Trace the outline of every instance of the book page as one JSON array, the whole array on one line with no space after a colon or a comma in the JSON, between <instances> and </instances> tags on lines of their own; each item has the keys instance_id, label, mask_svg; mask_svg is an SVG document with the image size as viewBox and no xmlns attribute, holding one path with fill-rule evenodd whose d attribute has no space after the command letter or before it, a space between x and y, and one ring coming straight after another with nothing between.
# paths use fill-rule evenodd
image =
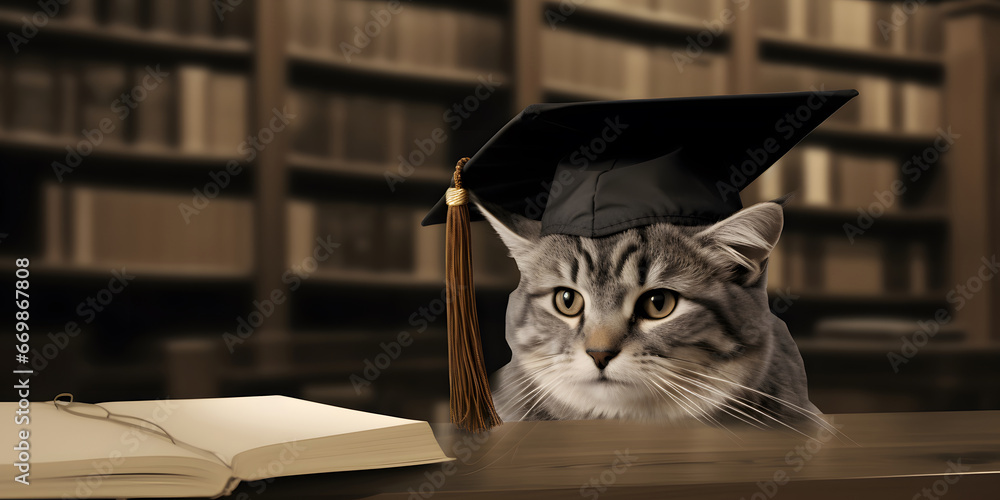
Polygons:
<instances>
[{"instance_id":1,"label":"book page","mask_svg":"<svg viewBox=\"0 0 1000 500\"><path fill-rule=\"evenodd\" d=\"M84 417L57 410L52 402L32 402L29 408L30 421L25 425L16 425L13 418L0 419L0 446L5 450L13 450L18 444L20 430L27 430L31 469L31 479L61 475L113 474L128 468L140 457L172 457L205 461L212 459L173 444L168 440L140 429L110 421ZM73 405L74 411L100 416L106 415L103 411L83 405ZM18 403L0 403L0 411L5 415L15 415ZM80 462L75 466L67 466L65 462ZM14 457L12 452L6 456ZM153 400L152 405L159 403Z\"/></svg>"},{"instance_id":2,"label":"book page","mask_svg":"<svg viewBox=\"0 0 1000 500\"><path fill-rule=\"evenodd\" d=\"M101 403L102 406L116 413L130 415L155 421L176 439L217 453L227 464L231 464L234 456L242 452L265 446L411 424L417 421L341 408L282 396L257 396L253 397Z\"/></svg>"}]
</instances>

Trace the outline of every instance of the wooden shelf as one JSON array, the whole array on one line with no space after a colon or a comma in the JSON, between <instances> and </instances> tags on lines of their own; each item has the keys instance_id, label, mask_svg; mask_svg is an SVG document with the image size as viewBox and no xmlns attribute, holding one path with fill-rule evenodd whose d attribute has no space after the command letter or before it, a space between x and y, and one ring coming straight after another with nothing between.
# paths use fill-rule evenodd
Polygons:
<instances>
[{"instance_id":1,"label":"wooden shelf","mask_svg":"<svg viewBox=\"0 0 1000 500\"><path fill-rule=\"evenodd\" d=\"M87 158L95 158L142 163L166 163L178 165L204 166L206 165L224 167L231 160L239 161L242 166L246 166L243 158L233 155L214 153L197 153L187 152L174 148L157 148L110 142L106 140L93 148L93 152ZM0 137L0 149L17 150L42 153L65 158L67 147L75 147L80 141L87 141L81 136L55 136L37 133L13 132L1 132Z\"/></svg>"},{"instance_id":2,"label":"wooden shelf","mask_svg":"<svg viewBox=\"0 0 1000 500\"><path fill-rule=\"evenodd\" d=\"M665 11L617 5L593 1L589 2L572 2L576 10L566 16L566 24L578 23L591 25L598 30L625 33L630 36L640 35L657 36L661 38L665 36L681 39L688 36L696 36L707 29L701 19ZM543 8L543 29L548 29L548 22L544 17L545 10L560 14L560 5L566 2L547 1ZM717 37L721 40L728 41L729 33L724 31Z\"/></svg>"},{"instance_id":3,"label":"wooden shelf","mask_svg":"<svg viewBox=\"0 0 1000 500\"><path fill-rule=\"evenodd\" d=\"M397 176L397 165L390 163L379 163L329 158L293 153L288 156L288 166L295 170L326 173L339 176L356 178L384 180L385 173L390 172ZM442 166L423 165L416 168L410 176L406 177L406 181L414 181L424 183L431 183L445 187L450 181L452 174Z\"/></svg>"},{"instance_id":4,"label":"wooden shelf","mask_svg":"<svg viewBox=\"0 0 1000 500\"><path fill-rule=\"evenodd\" d=\"M888 307L905 307L924 308L945 307L947 303L944 290L938 293L931 292L920 294L913 294L889 292L876 295L861 295L837 293L810 291L798 292L793 290L792 295L800 298L792 299L793 303L788 309L792 309L804 305L814 306L819 305L853 306L862 305L868 308L883 306ZM769 297L780 297L779 290L768 290Z\"/></svg>"},{"instance_id":5,"label":"wooden shelf","mask_svg":"<svg viewBox=\"0 0 1000 500\"><path fill-rule=\"evenodd\" d=\"M269 383L295 381L316 381L317 379L338 377L348 384L348 377L353 374L361 374L365 368L361 359L351 364L313 365L302 366L296 365L283 366L273 369L247 368L242 367L226 371L219 377L223 383L247 383L261 381L265 381ZM448 373L448 360L446 356L438 358L406 359L395 359L386 371L398 374L429 373Z\"/></svg>"},{"instance_id":6,"label":"wooden shelf","mask_svg":"<svg viewBox=\"0 0 1000 500\"><path fill-rule=\"evenodd\" d=\"M34 277L40 276L53 278L86 279L107 278L112 270L124 268L139 279L155 279L159 281L224 282L245 282L249 284L252 277L252 270L229 269L213 266L182 265L138 264L79 264L48 262L43 259L28 256L30 260L29 273ZM15 259L24 255L0 256L0 268L13 273Z\"/></svg>"},{"instance_id":7,"label":"wooden shelf","mask_svg":"<svg viewBox=\"0 0 1000 500\"><path fill-rule=\"evenodd\" d=\"M833 122L827 122L818 127L803 140L809 142L825 142L843 149L856 150L871 150L880 151L884 153L888 150L899 152L904 151L919 150L933 145L933 143L939 136L935 134L918 134L895 131L868 130L855 125L849 125Z\"/></svg>"},{"instance_id":8,"label":"wooden shelf","mask_svg":"<svg viewBox=\"0 0 1000 500\"><path fill-rule=\"evenodd\" d=\"M498 90L504 89L507 79L506 75L498 71L478 70L455 68L406 65L396 61L369 60L359 59L349 63L331 51L313 51L289 46L287 55L290 67L302 67L332 72L366 76L379 79L404 83L415 83L431 85L441 85L472 89L479 85L489 76L493 77L491 85L496 85Z\"/></svg>"},{"instance_id":9,"label":"wooden shelf","mask_svg":"<svg viewBox=\"0 0 1000 500\"><path fill-rule=\"evenodd\" d=\"M896 235L908 231L919 231L911 235L912 239L924 237L928 231L938 235L947 231L949 221L947 211L921 209L919 210L903 210L895 212L888 212L879 217L873 226L872 232L885 232ZM816 207L791 205L784 208L785 227L790 230L826 230L843 233L843 224L848 223L855 224L859 214L855 209L836 207Z\"/></svg>"},{"instance_id":10,"label":"wooden shelf","mask_svg":"<svg viewBox=\"0 0 1000 500\"><path fill-rule=\"evenodd\" d=\"M419 276L412 273L396 271L390 272L365 271L341 269L321 269L309 274L298 273L298 276L306 282L359 287L390 287L406 289L444 289L444 277L436 278ZM516 280L478 275L475 279L476 289L480 291L512 291L517 285Z\"/></svg>"},{"instance_id":11,"label":"wooden shelf","mask_svg":"<svg viewBox=\"0 0 1000 500\"><path fill-rule=\"evenodd\" d=\"M130 50L152 51L163 54L243 60L250 62L253 44L248 40L232 38L224 38L196 37L165 32L143 30L136 28L100 25L88 22L56 19L49 19L48 23L39 30L39 37L46 38L51 37L59 42L85 46L106 47L116 50L126 47ZM22 26L21 16L31 16L30 12L18 12L4 9L0 11L0 29L20 33Z\"/></svg>"},{"instance_id":12,"label":"wooden shelf","mask_svg":"<svg viewBox=\"0 0 1000 500\"><path fill-rule=\"evenodd\" d=\"M893 52L887 50L840 47L825 43L797 39L781 33L765 31L757 34L763 59L778 59L832 66L847 67L853 70L862 69L894 74L903 73L929 79L939 80L943 77L944 67L943 58L937 55Z\"/></svg>"},{"instance_id":13,"label":"wooden shelf","mask_svg":"<svg viewBox=\"0 0 1000 500\"><path fill-rule=\"evenodd\" d=\"M576 101L600 101L625 99L625 97L614 91L586 85L582 85L574 82L566 82L548 81L543 83L543 89L546 94L559 100Z\"/></svg>"},{"instance_id":14,"label":"wooden shelf","mask_svg":"<svg viewBox=\"0 0 1000 500\"><path fill-rule=\"evenodd\" d=\"M838 354L854 357L871 354L879 356L884 360L887 352L897 352L901 348L899 339L883 340L869 340L814 338L795 338L795 341L803 355L816 354ZM959 354L974 355L978 357L995 357L1000 355L1000 344L992 343L986 346L972 345L965 341L932 341L920 349L920 354L939 354L952 355Z\"/></svg>"}]
</instances>

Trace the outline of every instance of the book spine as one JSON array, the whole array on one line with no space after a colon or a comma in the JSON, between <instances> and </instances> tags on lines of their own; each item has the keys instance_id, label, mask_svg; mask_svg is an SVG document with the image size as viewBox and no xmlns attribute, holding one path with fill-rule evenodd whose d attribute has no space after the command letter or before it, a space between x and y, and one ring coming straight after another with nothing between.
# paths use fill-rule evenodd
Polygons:
<instances>
[{"instance_id":1,"label":"book spine","mask_svg":"<svg viewBox=\"0 0 1000 500\"><path fill-rule=\"evenodd\" d=\"M164 79L154 88L147 91L145 99L134 111L135 141L139 147L149 147L157 149L165 149L175 144L175 136L174 132L177 128L177 112L175 104L175 84L173 79ZM148 74L146 68L134 68L133 73L133 82L140 86Z\"/></svg>"},{"instance_id":2,"label":"book spine","mask_svg":"<svg viewBox=\"0 0 1000 500\"><path fill-rule=\"evenodd\" d=\"M44 213L44 260L49 263L61 263L66 260L65 251L67 244L65 237L67 229L64 217L66 213L66 190L56 183L47 182L42 185Z\"/></svg>"},{"instance_id":3,"label":"book spine","mask_svg":"<svg viewBox=\"0 0 1000 500\"><path fill-rule=\"evenodd\" d=\"M208 102L210 106L208 118L210 122L209 127L211 148L215 153L235 155L239 144L246 139L248 127L249 97L249 82L246 76L238 73L223 73L215 72L210 75Z\"/></svg>"},{"instance_id":4,"label":"book spine","mask_svg":"<svg viewBox=\"0 0 1000 500\"><path fill-rule=\"evenodd\" d=\"M42 62L26 58L22 58L14 63L12 70L12 91L14 95L10 121L12 129L17 132L25 132L43 134L51 134L55 129L54 121L55 111L53 106L55 83L55 77L51 69Z\"/></svg>"},{"instance_id":5,"label":"book spine","mask_svg":"<svg viewBox=\"0 0 1000 500\"><path fill-rule=\"evenodd\" d=\"M768 257L767 272L767 290L782 290L787 287L786 268L787 263L784 253L784 245L780 241L772 250Z\"/></svg>"},{"instance_id":6,"label":"book spine","mask_svg":"<svg viewBox=\"0 0 1000 500\"><path fill-rule=\"evenodd\" d=\"M305 260L312 256L312 247L316 237L325 235L316 235L316 207L314 203L291 199L288 203L287 214L287 231L288 243L287 247L288 259L288 267L294 271L299 270Z\"/></svg>"},{"instance_id":7,"label":"book spine","mask_svg":"<svg viewBox=\"0 0 1000 500\"><path fill-rule=\"evenodd\" d=\"M649 87L651 78L650 73L650 51L644 46L631 43L622 44L623 51L620 56L622 61L623 71L617 76L627 75L622 84L621 92L624 97L631 98L644 98L650 95Z\"/></svg>"},{"instance_id":8,"label":"book spine","mask_svg":"<svg viewBox=\"0 0 1000 500\"><path fill-rule=\"evenodd\" d=\"M398 128L399 120L391 119L390 113L395 104L375 97L362 95L353 95L346 98L347 108L347 116L352 117L353 125L345 129L345 155L347 159L379 164L383 164L390 159L389 152L401 150L398 143L391 142L387 145L386 137L391 141L398 141L400 133ZM379 130L386 131L385 136L372 134L371 130Z\"/></svg>"},{"instance_id":9,"label":"book spine","mask_svg":"<svg viewBox=\"0 0 1000 500\"><path fill-rule=\"evenodd\" d=\"M929 263L926 248L922 243L911 243L909 250L909 292L918 295L926 293L930 290L928 283L928 265Z\"/></svg>"},{"instance_id":10,"label":"book spine","mask_svg":"<svg viewBox=\"0 0 1000 500\"><path fill-rule=\"evenodd\" d=\"M72 0L64 5L64 18L67 22L83 24L94 24L96 17L96 11L95 0Z\"/></svg>"},{"instance_id":11,"label":"book spine","mask_svg":"<svg viewBox=\"0 0 1000 500\"><path fill-rule=\"evenodd\" d=\"M807 38L810 24L809 17L808 6L806 0L785 0L787 13L786 17L787 21L787 26L786 31L789 36L794 38L801 39Z\"/></svg>"},{"instance_id":12,"label":"book spine","mask_svg":"<svg viewBox=\"0 0 1000 500\"><path fill-rule=\"evenodd\" d=\"M789 18L791 11L787 7L788 0L757 0L757 8L756 15L762 31L783 34L789 34Z\"/></svg>"},{"instance_id":13,"label":"book spine","mask_svg":"<svg viewBox=\"0 0 1000 500\"><path fill-rule=\"evenodd\" d=\"M208 118L206 111L209 105L208 98L210 73L207 68L198 66L183 66L178 69L179 92L178 96L179 132L179 147L184 151L197 153L204 152L208 149Z\"/></svg>"},{"instance_id":14,"label":"book spine","mask_svg":"<svg viewBox=\"0 0 1000 500\"><path fill-rule=\"evenodd\" d=\"M253 38L255 9L255 0L243 0L237 5L233 6L232 10L224 11L221 18L216 17L220 26L218 30L219 35L224 38L248 40Z\"/></svg>"},{"instance_id":15,"label":"book spine","mask_svg":"<svg viewBox=\"0 0 1000 500\"><path fill-rule=\"evenodd\" d=\"M438 225L423 227L419 225L426 213L422 209L411 212L411 225L414 229L413 248L414 274L417 279L436 280L443 280L444 274L444 249L445 235L443 225Z\"/></svg>"},{"instance_id":16,"label":"book spine","mask_svg":"<svg viewBox=\"0 0 1000 500\"><path fill-rule=\"evenodd\" d=\"M856 241L852 243L838 239L829 239L823 246L824 252L822 261L823 271L823 287L825 291L837 294L866 294L875 295L885 291L884 280L885 271L883 260L884 253L880 243L873 241Z\"/></svg>"},{"instance_id":17,"label":"book spine","mask_svg":"<svg viewBox=\"0 0 1000 500\"><path fill-rule=\"evenodd\" d=\"M183 32L189 35L197 37L212 37L216 18L213 3L201 0L178 0L181 6L180 11L180 23Z\"/></svg>"},{"instance_id":18,"label":"book spine","mask_svg":"<svg viewBox=\"0 0 1000 500\"><path fill-rule=\"evenodd\" d=\"M177 213L177 205L190 202L190 195L127 191L115 189L74 188L72 197L73 215L73 262L77 264L130 264L168 266L191 266L208 267L236 271L248 271L253 261L252 206L248 200L218 197L212 200L212 209L203 211L189 223Z\"/></svg>"},{"instance_id":19,"label":"book spine","mask_svg":"<svg viewBox=\"0 0 1000 500\"><path fill-rule=\"evenodd\" d=\"M345 135L344 131L348 128L349 122L346 108L345 97L340 94L331 94L328 99L329 119L327 128L328 146L327 153L332 159L339 160L345 158Z\"/></svg>"},{"instance_id":20,"label":"book spine","mask_svg":"<svg viewBox=\"0 0 1000 500\"><path fill-rule=\"evenodd\" d=\"M803 201L805 205L826 207L831 205L830 180L831 182L831 151L825 148L813 147L807 147L802 149L803 193Z\"/></svg>"},{"instance_id":21,"label":"book spine","mask_svg":"<svg viewBox=\"0 0 1000 500\"><path fill-rule=\"evenodd\" d=\"M92 264L94 260L94 197L93 192L90 188L76 187L70 192L72 209L71 213L73 218L72 229L72 260L74 264L83 265Z\"/></svg>"},{"instance_id":22,"label":"book spine","mask_svg":"<svg viewBox=\"0 0 1000 500\"><path fill-rule=\"evenodd\" d=\"M78 72L73 64L63 63L58 67L56 76L58 92L56 109L58 113L56 125L54 132L58 135L64 137L71 137L78 133L80 128L77 113L80 108L78 97L80 84Z\"/></svg>"},{"instance_id":23,"label":"book spine","mask_svg":"<svg viewBox=\"0 0 1000 500\"><path fill-rule=\"evenodd\" d=\"M439 144L437 140L447 128L443 118L446 109L438 105L423 103L407 102L393 108L394 112L402 107L402 124L396 124L394 119L390 124L390 134L400 129L399 138L399 147L391 157L396 159L398 154L407 159L413 151L419 150L423 155L425 159L421 166L432 168L446 166L448 162L444 144Z\"/></svg>"},{"instance_id":24,"label":"book spine","mask_svg":"<svg viewBox=\"0 0 1000 500\"><path fill-rule=\"evenodd\" d=\"M343 269L348 267L354 235L349 232L348 219L353 216L349 212L351 204L337 203L339 204L323 204L314 207L314 225L308 230L320 239L333 241L341 245L329 258L319 264L319 268L332 269Z\"/></svg>"},{"instance_id":25,"label":"book spine","mask_svg":"<svg viewBox=\"0 0 1000 500\"><path fill-rule=\"evenodd\" d=\"M176 0L151 0L150 5L150 29L155 32L175 34L179 31L179 7Z\"/></svg>"},{"instance_id":26,"label":"book spine","mask_svg":"<svg viewBox=\"0 0 1000 500\"><path fill-rule=\"evenodd\" d=\"M108 7L108 21L111 26L122 29L140 29L139 14L139 3L134 0L110 0Z\"/></svg>"},{"instance_id":27,"label":"book spine","mask_svg":"<svg viewBox=\"0 0 1000 500\"><path fill-rule=\"evenodd\" d=\"M414 232L418 227L414 227L410 210L404 207L394 206L384 206L380 215L382 223L380 239L381 243L383 267L384 271L396 271L405 273L414 274Z\"/></svg>"},{"instance_id":28,"label":"book spine","mask_svg":"<svg viewBox=\"0 0 1000 500\"><path fill-rule=\"evenodd\" d=\"M869 129L883 131L891 130L893 125L893 112L892 108L893 96L891 82L888 78L864 75L858 79L858 92L869 97L861 103L861 114L860 119L862 127Z\"/></svg>"},{"instance_id":29,"label":"book spine","mask_svg":"<svg viewBox=\"0 0 1000 500\"><path fill-rule=\"evenodd\" d=\"M862 49L869 49L875 46L872 36L872 28L876 23L874 17L873 3L869 0L830 0L831 14L831 42L835 44Z\"/></svg>"}]
</instances>

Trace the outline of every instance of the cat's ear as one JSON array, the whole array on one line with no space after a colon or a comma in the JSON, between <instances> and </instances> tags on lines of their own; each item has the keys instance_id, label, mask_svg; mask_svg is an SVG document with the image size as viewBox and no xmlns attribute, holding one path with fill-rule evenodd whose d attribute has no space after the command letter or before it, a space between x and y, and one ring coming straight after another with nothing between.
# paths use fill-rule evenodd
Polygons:
<instances>
[{"instance_id":1,"label":"cat's ear","mask_svg":"<svg viewBox=\"0 0 1000 500\"><path fill-rule=\"evenodd\" d=\"M762 266L779 239L783 225L783 213L782 206L774 202L764 202L746 208L698 233L697 238L701 239L706 245L718 251L714 253L727 260L729 265L734 265L747 271L745 282L750 284L760 275Z\"/></svg>"},{"instance_id":2,"label":"cat's ear","mask_svg":"<svg viewBox=\"0 0 1000 500\"><path fill-rule=\"evenodd\" d=\"M507 211L495 204L473 200L476 206L500 237L511 253L512 257L516 258L534 246L540 238L541 222Z\"/></svg>"}]
</instances>

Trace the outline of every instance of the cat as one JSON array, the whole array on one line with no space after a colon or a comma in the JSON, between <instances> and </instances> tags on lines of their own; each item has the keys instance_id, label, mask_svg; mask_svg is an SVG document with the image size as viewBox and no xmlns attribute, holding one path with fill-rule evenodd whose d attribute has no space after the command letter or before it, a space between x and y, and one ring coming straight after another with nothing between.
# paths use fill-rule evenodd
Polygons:
<instances>
[{"instance_id":1,"label":"cat","mask_svg":"<svg viewBox=\"0 0 1000 500\"><path fill-rule=\"evenodd\" d=\"M509 298L506 319L506 339L512 351L512 360L492 376L492 392L499 415L506 421L604 419L661 422L695 420L710 425L747 424L763 428L814 417L820 412L809 400L802 358L784 322L770 312L766 290L767 260L782 231L783 213L780 200L752 205L714 224L698 226L657 223L598 238L561 235L541 235L541 223L481 201L475 203L507 247L520 272L520 282Z\"/></svg>"}]
</instances>

